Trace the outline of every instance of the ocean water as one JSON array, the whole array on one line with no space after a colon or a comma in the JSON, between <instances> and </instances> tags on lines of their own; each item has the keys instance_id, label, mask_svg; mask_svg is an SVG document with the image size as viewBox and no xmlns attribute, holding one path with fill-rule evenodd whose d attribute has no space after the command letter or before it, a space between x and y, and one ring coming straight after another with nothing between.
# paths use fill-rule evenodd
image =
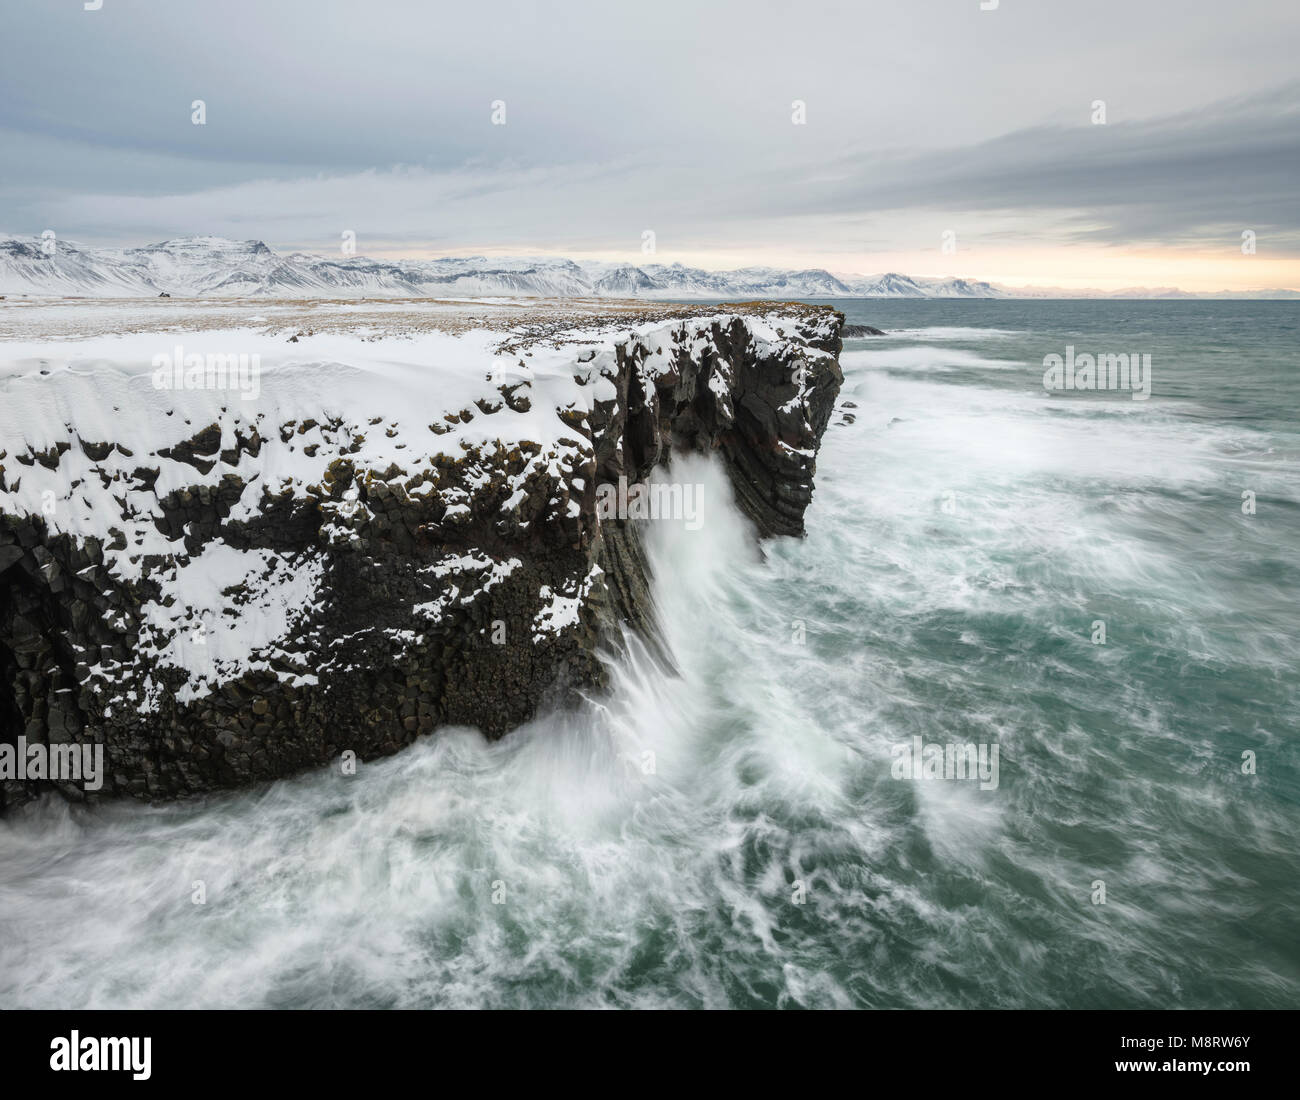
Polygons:
<instances>
[{"instance_id":1,"label":"ocean water","mask_svg":"<svg viewBox=\"0 0 1300 1100\"><path fill-rule=\"evenodd\" d=\"M678 462L671 476L707 487L701 528L660 521L650 527L656 598L678 670L666 672L638 648L614 663L610 695L540 719L491 746L470 730L450 730L346 777L331 769L244 793L161 807L115 804L84 811L50 799L0 821L0 1002L7 1006L962 1007L1295 1007L1300 1004L1300 306L1276 302L853 302L835 304L890 335L845 344L843 401L824 442L806 539L755 544L718 470L704 461ZM1152 394L1044 391L1043 356L1079 352L1152 354ZM971 744L997 757L996 780L915 776L901 767L916 738L924 745Z\"/></svg>"}]
</instances>

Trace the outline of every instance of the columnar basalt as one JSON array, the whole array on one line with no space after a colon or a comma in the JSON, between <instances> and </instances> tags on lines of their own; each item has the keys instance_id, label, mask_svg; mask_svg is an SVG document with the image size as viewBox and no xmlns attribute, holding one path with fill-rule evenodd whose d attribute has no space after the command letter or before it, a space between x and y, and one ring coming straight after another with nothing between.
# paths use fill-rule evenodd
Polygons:
<instances>
[{"instance_id":1,"label":"columnar basalt","mask_svg":"<svg viewBox=\"0 0 1300 1100\"><path fill-rule=\"evenodd\" d=\"M101 348L61 347L0 374L0 742L46 745L103 744L108 767L101 789L46 776L7 779L0 788L9 807L53 785L72 798L127 794L153 800L282 777L353 751L360 760L383 756L446 724L473 725L492 738L605 679L597 647L618 642L624 629L654 633L640 523L600 516L598 488L621 479L643 483L683 452L718 452L729 473L737 501L762 535L799 535L812 493L816 451L838 394L841 315L823 307L760 305L641 311L616 328L608 316L496 333L441 334L427 347L453 364L420 364L428 337L351 341L362 364L304 334L221 335L230 343L272 349L256 400L203 385L175 388L132 355L149 341L139 334L106 365Z\"/></svg>"}]
</instances>

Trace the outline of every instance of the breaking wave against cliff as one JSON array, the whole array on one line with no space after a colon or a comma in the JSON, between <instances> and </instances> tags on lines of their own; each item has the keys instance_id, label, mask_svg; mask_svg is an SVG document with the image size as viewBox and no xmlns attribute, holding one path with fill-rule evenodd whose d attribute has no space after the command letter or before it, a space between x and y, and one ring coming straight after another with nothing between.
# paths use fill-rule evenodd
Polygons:
<instances>
[{"instance_id":1,"label":"breaking wave against cliff","mask_svg":"<svg viewBox=\"0 0 1300 1100\"><path fill-rule=\"evenodd\" d=\"M730 818L752 783L789 798L814 778L796 739L785 746L778 721L759 742L750 742L726 698L711 698L711 689L745 654L722 607L745 596L746 574L762 567L752 531L733 503L727 476L715 462L683 457L674 463L673 480L700 487L700 517L662 521L650 534L658 603L677 672L670 671L633 637L610 662L613 684L608 696L544 716L499 742L487 743L476 731L450 729L345 777L338 767L249 793L150 808L112 803L88 812L51 799L0 825L7 833L0 906L24 932L0 947L7 1002L24 1004L229 1005L440 1005L729 1003L731 982L714 969L731 923L752 923L760 953L772 941L761 903L745 902L744 869L754 859L749 824ZM78 940L73 951L58 946L60 924ZM754 718L768 708L755 698L745 711Z\"/></svg>"}]
</instances>

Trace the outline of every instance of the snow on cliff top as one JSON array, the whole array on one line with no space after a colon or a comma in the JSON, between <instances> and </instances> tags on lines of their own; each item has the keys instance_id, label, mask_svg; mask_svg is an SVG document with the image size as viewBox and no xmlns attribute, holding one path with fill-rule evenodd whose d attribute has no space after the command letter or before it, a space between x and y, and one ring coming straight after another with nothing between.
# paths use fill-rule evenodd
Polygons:
<instances>
[{"instance_id":1,"label":"snow on cliff top","mask_svg":"<svg viewBox=\"0 0 1300 1100\"><path fill-rule=\"evenodd\" d=\"M281 493L320 484L330 462L345 453L357 468L414 470L441 455L458 458L471 448L531 441L565 465L582 461L572 430L557 412L591 412L594 402L613 399L614 344L635 334L654 351L670 349L685 324L686 343L696 355L712 321L733 315L728 310L590 311L582 324L572 309L482 312L424 310L424 327L412 327L406 312L340 306L309 310L316 332L287 335L301 319L290 304L262 330L231 325L231 309L153 312L151 325L138 305L80 304L49 307L28 304L0 311L0 512L44 515L50 530L109 542L128 518L127 546L113 558L118 575L136 574L141 555L176 553L176 546L153 523L167 494L235 474L247 486L232 519L255 514L264 490ZM238 452L238 463L215 462L210 471L158 454L191 440L213 424L221 430L218 451ZM747 322L754 340L779 342L780 314L754 310ZM236 445L254 429L270 444L255 458ZM501 404L502 384L528 395L527 409ZM142 489L134 472L143 467L161 471L150 486ZM107 330L115 318L148 327L116 333ZM653 353L641 370L667 368L667 355ZM97 444L115 444L105 458L90 457ZM481 398L497 407L488 415L475 405ZM304 426L282 440L282 425ZM358 446L340 451L339 435ZM38 326L55 331L36 338ZM176 326L161 332L163 318Z\"/></svg>"},{"instance_id":2,"label":"snow on cliff top","mask_svg":"<svg viewBox=\"0 0 1300 1100\"><path fill-rule=\"evenodd\" d=\"M192 554L164 511L176 492L221 493L231 522L259 516L266 494L314 497L329 517L320 530L331 540L350 538L352 514L320 491L334 462L341 459L414 499L435 490L427 476L443 459L465 460L465 481L436 489L447 517L468 509L474 486L492 473L487 456L499 443L527 453L526 465L503 486L507 514L532 484L574 489L594 455L590 434L567 423L616 398L619 344L642 343L636 367L648 391L680 350L697 360L711 344L711 326L742 314L757 350L780 343L797 313L804 326L831 335L837 322L832 312L805 307L663 308L519 304L505 300L469 305L309 303L0 303L0 514L40 517L49 533L98 540L106 568L119 582L151 577L159 593L140 607L132 658L86 653L84 682L103 694L107 714L119 703L146 712L157 706L164 688L136 663L186 671L179 702L201 698L229 679L260 669L297 684L312 683L332 658L306 634L289 645L320 599L321 550L291 554L232 546L218 539ZM452 602L470 602L520 563L452 554L434 569L458 575L412 609L422 622L436 622ZM594 579L590 574L571 592L544 591L532 634L535 645L572 625ZM720 402L729 403L733 369L719 354L719 368L709 382ZM104 616L117 633L130 626L112 606Z\"/></svg>"}]
</instances>

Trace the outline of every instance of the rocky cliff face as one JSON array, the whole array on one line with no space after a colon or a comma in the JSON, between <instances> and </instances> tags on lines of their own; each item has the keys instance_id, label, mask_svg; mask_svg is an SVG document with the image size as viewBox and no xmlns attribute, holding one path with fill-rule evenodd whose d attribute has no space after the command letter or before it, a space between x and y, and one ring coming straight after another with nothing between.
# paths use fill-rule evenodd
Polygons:
<instances>
[{"instance_id":1,"label":"rocky cliff face","mask_svg":"<svg viewBox=\"0 0 1300 1100\"><path fill-rule=\"evenodd\" d=\"M764 535L800 535L812 490L816 451L838 393L841 315L825 308L769 305L642 312L616 328L607 316L499 331L369 334L370 339L234 330L179 337L152 333L8 348L0 386L0 743L33 746L104 745L106 769L98 793L163 798L285 776L352 751L361 761L390 753L446 723L474 725L495 738L531 717L540 705L604 682L597 646L617 643L625 627L654 635L636 492L657 470L672 504L672 455L686 451L718 452L730 473L737 501ZM9 807L51 785L78 799L90 784L28 773L0 785ZM213 375L211 347L251 358L244 374Z\"/></svg>"}]
</instances>

